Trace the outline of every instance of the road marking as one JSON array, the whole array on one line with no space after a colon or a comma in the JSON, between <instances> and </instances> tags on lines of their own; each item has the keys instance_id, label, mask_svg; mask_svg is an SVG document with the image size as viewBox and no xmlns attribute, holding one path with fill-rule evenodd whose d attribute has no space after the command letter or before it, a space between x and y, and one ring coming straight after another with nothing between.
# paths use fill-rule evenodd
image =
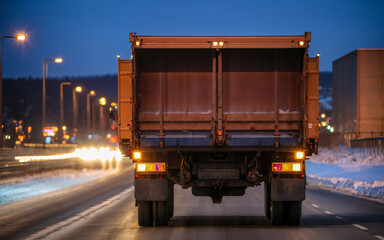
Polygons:
<instances>
[{"instance_id":1,"label":"road marking","mask_svg":"<svg viewBox=\"0 0 384 240\"><path fill-rule=\"evenodd\" d=\"M334 216L339 219L343 219L343 218L339 216Z\"/></svg>"},{"instance_id":2,"label":"road marking","mask_svg":"<svg viewBox=\"0 0 384 240\"><path fill-rule=\"evenodd\" d=\"M319 206L315 204L311 204L313 207L318 208L319 208Z\"/></svg>"},{"instance_id":3,"label":"road marking","mask_svg":"<svg viewBox=\"0 0 384 240\"><path fill-rule=\"evenodd\" d=\"M28 240L37 239L48 238L51 234L56 233L63 229L64 228L69 226L91 215L107 206L116 201L120 199L125 195L133 191L134 187L132 186L127 189L119 194L107 199L101 203L83 211L83 212L79 213L74 216L62 221L48 227L38 232L31 235L27 238Z\"/></svg>"},{"instance_id":4,"label":"road marking","mask_svg":"<svg viewBox=\"0 0 384 240\"><path fill-rule=\"evenodd\" d=\"M384 240L384 237L380 235L375 235L375 237L381 240Z\"/></svg>"},{"instance_id":5,"label":"road marking","mask_svg":"<svg viewBox=\"0 0 384 240\"><path fill-rule=\"evenodd\" d=\"M331 215L335 215L331 212L329 211L324 211L324 213Z\"/></svg>"},{"instance_id":6,"label":"road marking","mask_svg":"<svg viewBox=\"0 0 384 240\"><path fill-rule=\"evenodd\" d=\"M366 230L364 231L369 230L367 228L361 225L357 224L352 224L353 226L358 228L362 230Z\"/></svg>"}]
</instances>

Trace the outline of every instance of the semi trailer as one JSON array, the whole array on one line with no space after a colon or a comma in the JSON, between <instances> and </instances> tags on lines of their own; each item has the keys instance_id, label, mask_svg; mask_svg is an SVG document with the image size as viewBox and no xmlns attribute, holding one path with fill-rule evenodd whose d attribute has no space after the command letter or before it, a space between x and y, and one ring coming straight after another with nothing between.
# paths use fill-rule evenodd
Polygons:
<instances>
[{"instance_id":1,"label":"semi trailer","mask_svg":"<svg viewBox=\"0 0 384 240\"><path fill-rule=\"evenodd\" d=\"M134 182L134 195L138 209L138 222L140 226L167 225L174 213L174 185L178 184L183 189L191 189L193 195L211 197L214 203L221 203L224 196L242 196L249 187L264 185L264 197L265 215L273 225L300 225L302 202L305 198L305 187L306 183L305 164L306 157L318 153L318 57L310 58L308 52L311 33L298 36L140 36L135 33L129 34L133 54L129 60L118 59L118 111L113 107L110 114L118 123L118 137L121 151L135 163Z\"/></svg>"}]
</instances>

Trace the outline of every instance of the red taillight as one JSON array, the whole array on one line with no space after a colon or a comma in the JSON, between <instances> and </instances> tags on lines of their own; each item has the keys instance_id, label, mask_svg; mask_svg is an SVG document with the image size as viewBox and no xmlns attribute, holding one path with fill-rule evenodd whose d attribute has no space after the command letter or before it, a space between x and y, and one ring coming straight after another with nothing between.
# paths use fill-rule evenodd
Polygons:
<instances>
[{"instance_id":1,"label":"red taillight","mask_svg":"<svg viewBox=\"0 0 384 240\"><path fill-rule=\"evenodd\" d=\"M280 163L273 163L272 167L273 171L282 171L282 164Z\"/></svg>"}]
</instances>

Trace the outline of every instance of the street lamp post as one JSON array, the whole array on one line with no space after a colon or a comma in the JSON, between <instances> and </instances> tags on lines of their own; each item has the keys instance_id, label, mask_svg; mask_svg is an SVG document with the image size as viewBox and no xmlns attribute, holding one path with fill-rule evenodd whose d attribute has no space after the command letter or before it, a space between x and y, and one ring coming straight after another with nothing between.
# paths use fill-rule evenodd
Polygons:
<instances>
[{"instance_id":1,"label":"street lamp post","mask_svg":"<svg viewBox=\"0 0 384 240\"><path fill-rule=\"evenodd\" d=\"M63 61L62 58L57 58L53 59L44 59L43 62L43 74L42 91L42 132L46 123L46 83L45 78L46 66L46 62L53 62L60 63Z\"/></svg>"},{"instance_id":2,"label":"street lamp post","mask_svg":"<svg viewBox=\"0 0 384 240\"><path fill-rule=\"evenodd\" d=\"M90 102L91 96L95 96L96 95L95 91L91 90L88 94L87 92L87 107L86 105L87 109L87 132L89 136L91 133L91 106Z\"/></svg>"},{"instance_id":3,"label":"street lamp post","mask_svg":"<svg viewBox=\"0 0 384 240\"><path fill-rule=\"evenodd\" d=\"M3 90L2 71L2 51L3 39L6 38L11 38L15 39L19 41L23 41L26 39L26 35L18 35L14 36L2 36L0 42L0 145L1 147L4 146L3 129Z\"/></svg>"},{"instance_id":4,"label":"street lamp post","mask_svg":"<svg viewBox=\"0 0 384 240\"><path fill-rule=\"evenodd\" d=\"M63 89L64 85L71 85L71 82L61 82L60 85L60 125L61 129L64 123L64 104Z\"/></svg>"},{"instance_id":5,"label":"street lamp post","mask_svg":"<svg viewBox=\"0 0 384 240\"><path fill-rule=\"evenodd\" d=\"M78 126L78 105L77 100L76 93L81 93L82 91L82 87L80 86L78 86L73 89L72 98L73 96L73 129L77 128Z\"/></svg>"},{"instance_id":6,"label":"street lamp post","mask_svg":"<svg viewBox=\"0 0 384 240\"><path fill-rule=\"evenodd\" d=\"M106 98L103 97L99 99L99 103L100 107L99 112L100 121L99 125L100 123L100 128L101 134L104 134L105 128L104 111L104 107L106 104Z\"/></svg>"}]
</instances>

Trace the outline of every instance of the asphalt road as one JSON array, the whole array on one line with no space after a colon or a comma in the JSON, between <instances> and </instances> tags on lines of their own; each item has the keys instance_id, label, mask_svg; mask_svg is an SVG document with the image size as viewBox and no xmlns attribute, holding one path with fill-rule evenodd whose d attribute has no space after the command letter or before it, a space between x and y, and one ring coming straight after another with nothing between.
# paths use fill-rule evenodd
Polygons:
<instances>
[{"instance_id":1,"label":"asphalt road","mask_svg":"<svg viewBox=\"0 0 384 240\"><path fill-rule=\"evenodd\" d=\"M303 204L303 212L302 223L300 227L272 227L264 216L263 201L263 187L253 188L248 188L244 197L224 197L222 204L214 205L208 197L194 197L189 190L183 190L179 187L175 187L175 211L168 227L139 227L137 223L137 210L133 196L132 177L132 165L118 174L83 185L67 189L28 200L0 207L0 239L138 239L142 240L151 239L194 239L198 240L231 239L345 239L384 239L384 204L331 191L313 186L307 186L307 198Z\"/></svg>"}]
</instances>

